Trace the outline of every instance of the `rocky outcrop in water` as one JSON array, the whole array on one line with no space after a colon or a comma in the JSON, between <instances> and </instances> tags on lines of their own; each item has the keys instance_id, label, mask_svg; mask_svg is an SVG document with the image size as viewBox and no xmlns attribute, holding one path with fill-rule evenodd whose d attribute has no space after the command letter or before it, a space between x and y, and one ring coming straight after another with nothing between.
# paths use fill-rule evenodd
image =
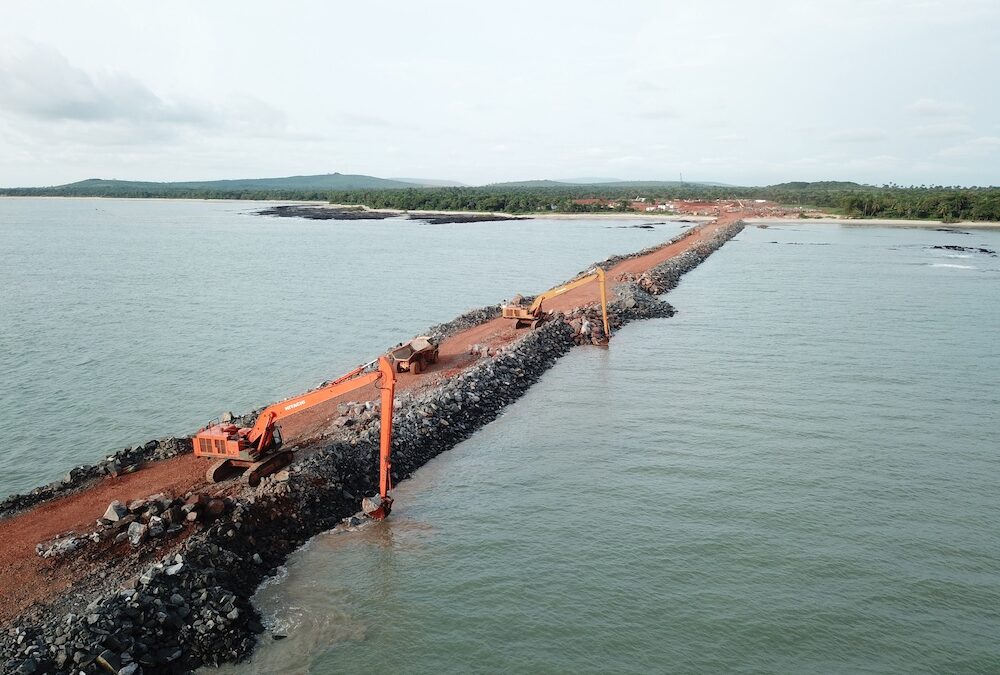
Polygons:
<instances>
[{"instance_id":1,"label":"rocky outcrop in water","mask_svg":"<svg viewBox=\"0 0 1000 675\"><path fill-rule=\"evenodd\" d=\"M964 252L979 253L995 257L997 256L997 252L993 250L981 247L971 247L955 245L935 245L930 247L931 249L955 251L958 252Z\"/></svg>"},{"instance_id":2,"label":"rocky outcrop in water","mask_svg":"<svg viewBox=\"0 0 1000 675\"><path fill-rule=\"evenodd\" d=\"M257 215L290 218L301 218L313 220L381 220L396 216L392 213L369 211L359 207L306 206L302 205L282 205L256 211Z\"/></svg>"},{"instance_id":3,"label":"rocky outcrop in water","mask_svg":"<svg viewBox=\"0 0 1000 675\"><path fill-rule=\"evenodd\" d=\"M438 213L417 214L413 213L406 214L393 211L373 211L362 207L313 205L280 205L257 211L257 215L291 218L301 218L313 220L379 220L402 217L430 224L474 223L531 219L525 217L488 214Z\"/></svg>"}]
</instances>

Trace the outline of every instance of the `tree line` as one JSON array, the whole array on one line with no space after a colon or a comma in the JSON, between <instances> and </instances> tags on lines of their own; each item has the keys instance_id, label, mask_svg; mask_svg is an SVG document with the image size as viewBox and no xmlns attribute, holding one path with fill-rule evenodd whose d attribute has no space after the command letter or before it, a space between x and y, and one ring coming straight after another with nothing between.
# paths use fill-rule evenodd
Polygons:
<instances>
[{"instance_id":1,"label":"tree line","mask_svg":"<svg viewBox=\"0 0 1000 675\"><path fill-rule=\"evenodd\" d=\"M874 186L837 182L789 183L764 187L715 186L691 184L658 185L647 183L603 185L530 186L434 187L325 191L321 190L165 188L99 186L64 188L25 188L0 190L0 196L61 196L259 200L291 200L318 201L402 210L484 211L524 214L550 212L608 212L608 208L600 204L579 204L580 199L601 199L621 203L620 209L625 210L629 201L638 196L653 200L765 199L787 206L822 209L850 217L1000 221L1000 187L900 186L896 185Z\"/></svg>"}]
</instances>

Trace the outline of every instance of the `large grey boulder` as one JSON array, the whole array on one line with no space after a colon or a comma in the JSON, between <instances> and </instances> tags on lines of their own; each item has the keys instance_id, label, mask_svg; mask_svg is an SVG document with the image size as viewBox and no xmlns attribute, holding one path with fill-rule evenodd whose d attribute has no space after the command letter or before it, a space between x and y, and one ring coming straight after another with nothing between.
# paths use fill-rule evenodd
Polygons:
<instances>
[{"instance_id":1,"label":"large grey boulder","mask_svg":"<svg viewBox=\"0 0 1000 675\"><path fill-rule=\"evenodd\" d=\"M117 522L126 515L128 514L128 509L120 501L116 500L110 503L103 517L106 520L112 522Z\"/></svg>"}]
</instances>

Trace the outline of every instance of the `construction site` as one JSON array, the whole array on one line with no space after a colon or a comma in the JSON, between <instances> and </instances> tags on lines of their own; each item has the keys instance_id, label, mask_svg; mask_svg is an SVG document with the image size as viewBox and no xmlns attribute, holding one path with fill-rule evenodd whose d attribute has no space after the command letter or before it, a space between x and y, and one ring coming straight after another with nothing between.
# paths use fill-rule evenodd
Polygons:
<instances>
[{"instance_id":1,"label":"construction site","mask_svg":"<svg viewBox=\"0 0 1000 675\"><path fill-rule=\"evenodd\" d=\"M744 228L743 217L758 214L763 206L715 205L714 220L691 226L672 239L637 252L597 261L554 289L467 312L404 343L372 353L369 360L307 392L243 414L226 414L199 429L122 450L96 465L73 467L64 479L0 502L0 617L8 629L2 635L5 673L182 673L204 666L246 660L266 628L250 599L256 588L312 536L335 527L349 528L393 517L393 486L494 419L573 347L614 349L614 334L630 321L674 315L674 308L659 297Z\"/></svg>"}]
</instances>

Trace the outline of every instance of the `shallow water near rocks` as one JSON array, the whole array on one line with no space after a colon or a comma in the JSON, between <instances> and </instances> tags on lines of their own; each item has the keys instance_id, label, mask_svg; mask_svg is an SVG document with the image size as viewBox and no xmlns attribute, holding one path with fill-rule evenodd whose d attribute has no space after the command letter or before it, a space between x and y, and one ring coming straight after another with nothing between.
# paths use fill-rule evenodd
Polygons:
<instances>
[{"instance_id":1,"label":"shallow water near rocks","mask_svg":"<svg viewBox=\"0 0 1000 675\"><path fill-rule=\"evenodd\" d=\"M322 534L290 559L285 575L261 588L255 601L282 641L265 636L252 664L222 671L267 673L400 672L992 672L1000 670L1000 553L998 352L1000 268L995 258L973 257L970 269L939 267L945 257L927 248L957 235L926 231L787 225L747 229L686 278L668 297L680 312L675 318L633 324L616 335L610 349L575 349L499 419L398 486L390 520L359 532ZM1000 233L974 233L976 241L996 250Z\"/></svg>"}]
</instances>

